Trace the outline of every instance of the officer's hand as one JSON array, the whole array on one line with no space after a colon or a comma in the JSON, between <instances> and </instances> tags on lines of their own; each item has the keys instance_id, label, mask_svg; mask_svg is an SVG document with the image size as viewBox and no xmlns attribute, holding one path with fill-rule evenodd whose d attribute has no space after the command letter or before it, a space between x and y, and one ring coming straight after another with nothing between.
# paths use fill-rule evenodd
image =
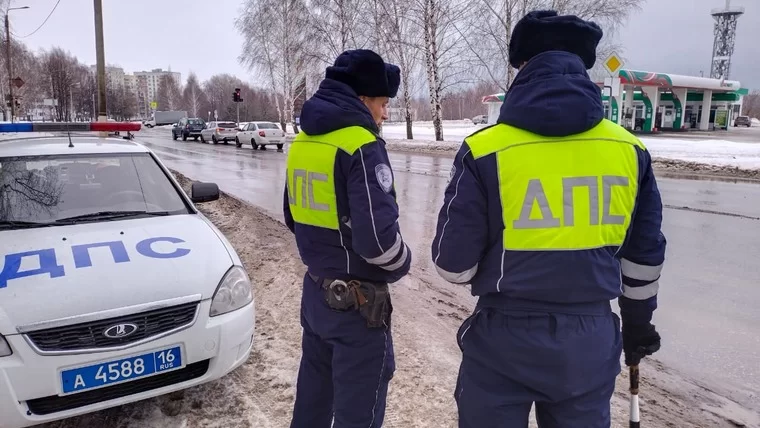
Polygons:
<instances>
[{"instance_id":1,"label":"officer's hand","mask_svg":"<svg viewBox=\"0 0 760 428\"><path fill-rule=\"evenodd\" d=\"M622 332L623 344L623 348L625 356L625 363L627 366L638 365L643 357L656 353L660 348L661 342L661 338L654 325L650 323L642 325L627 325L623 322Z\"/></svg>"}]
</instances>

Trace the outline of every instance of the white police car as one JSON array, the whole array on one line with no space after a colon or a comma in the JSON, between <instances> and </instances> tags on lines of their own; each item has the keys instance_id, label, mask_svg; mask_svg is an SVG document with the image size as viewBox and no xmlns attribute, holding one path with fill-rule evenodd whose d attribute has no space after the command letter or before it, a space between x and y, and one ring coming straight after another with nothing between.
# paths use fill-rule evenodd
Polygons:
<instances>
[{"instance_id":1,"label":"white police car","mask_svg":"<svg viewBox=\"0 0 760 428\"><path fill-rule=\"evenodd\" d=\"M192 205L220 197L216 184L195 182L189 199L157 157L144 146L123 139L76 135L70 139L65 135L0 141L0 427L23 427L82 414L171 392L220 378L244 362L251 353L254 329L254 306L251 284L236 252L221 232ZM126 131L139 130L140 124L112 123L82 124L0 124L0 132L39 132L62 131Z\"/></svg>"}]
</instances>

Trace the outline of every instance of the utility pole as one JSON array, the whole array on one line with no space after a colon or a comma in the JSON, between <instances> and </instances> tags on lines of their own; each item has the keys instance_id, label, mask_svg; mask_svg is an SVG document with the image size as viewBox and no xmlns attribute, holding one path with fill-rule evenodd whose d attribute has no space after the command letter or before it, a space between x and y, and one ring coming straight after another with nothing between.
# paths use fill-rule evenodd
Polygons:
<instances>
[{"instance_id":1,"label":"utility pole","mask_svg":"<svg viewBox=\"0 0 760 428\"><path fill-rule=\"evenodd\" d=\"M102 0L94 0L95 35L96 49L96 72L98 100L97 121L101 122L105 122L107 118L106 87L105 57L104 52L103 20L102 17Z\"/></svg>"},{"instance_id":2,"label":"utility pole","mask_svg":"<svg viewBox=\"0 0 760 428\"><path fill-rule=\"evenodd\" d=\"M11 54L11 46L9 26L9 17L6 12L5 19L6 41L6 57L8 77L9 91L9 100L11 115L11 123L15 122L14 121L15 113L15 105L13 96L13 92Z\"/></svg>"},{"instance_id":3,"label":"utility pole","mask_svg":"<svg viewBox=\"0 0 760 428\"><path fill-rule=\"evenodd\" d=\"M15 101L13 95L13 78L12 73L11 50L11 46L9 22L9 17L8 13L12 10L28 9L29 6L8 8L5 15L6 46L6 56L9 90L9 101L11 112L11 121L13 124L15 113Z\"/></svg>"}]
</instances>

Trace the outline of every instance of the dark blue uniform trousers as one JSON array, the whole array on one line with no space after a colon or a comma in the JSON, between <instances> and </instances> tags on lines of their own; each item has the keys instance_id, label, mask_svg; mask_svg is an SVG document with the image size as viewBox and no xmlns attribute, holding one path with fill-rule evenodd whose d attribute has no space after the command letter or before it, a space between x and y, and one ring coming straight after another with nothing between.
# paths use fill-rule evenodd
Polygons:
<instances>
[{"instance_id":1,"label":"dark blue uniform trousers","mask_svg":"<svg viewBox=\"0 0 760 428\"><path fill-rule=\"evenodd\" d=\"M620 372L620 358L622 347L619 317L611 312L598 315L574 315L553 313L513 312L490 308L479 309L460 326L457 339L463 355L454 396L458 406L460 428L527 428L530 409L535 402L537 422L540 428L610 428L610 402L617 376Z\"/></svg>"},{"instance_id":2,"label":"dark blue uniform trousers","mask_svg":"<svg viewBox=\"0 0 760 428\"><path fill-rule=\"evenodd\" d=\"M365 319L356 311L341 312L331 309L325 301L323 291L307 273L304 282L301 305L301 324L303 328L302 354L297 383L296 397L291 428L351 428L355 427L368 428L381 427L384 419L388 384L395 372L395 363L390 325L386 328L368 328Z\"/></svg>"}]
</instances>

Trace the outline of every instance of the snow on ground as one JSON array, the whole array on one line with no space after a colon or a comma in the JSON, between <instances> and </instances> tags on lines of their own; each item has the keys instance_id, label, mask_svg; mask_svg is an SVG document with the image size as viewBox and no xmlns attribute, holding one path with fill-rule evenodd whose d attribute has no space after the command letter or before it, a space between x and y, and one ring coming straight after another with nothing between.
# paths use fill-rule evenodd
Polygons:
<instances>
[{"instance_id":1,"label":"snow on ground","mask_svg":"<svg viewBox=\"0 0 760 428\"><path fill-rule=\"evenodd\" d=\"M735 167L745 169L760 169L760 132L756 143L746 142L737 142L720 139L712 140L691 138L687 139L660 137L640 137L641 141L645 144L654 158L668 159L714 165ZM443 130L444 142L435 141L434 129L431 122L416 122L413 126L413 132L414 140L406 140L406 126L402 123L388 123L384 125L382 131L383 137L387 139L389 150L417 152L431 152L452 153L458 150L464 138L477 130L481 129L486 125L474 125L469 121L445 121Z\"/></svg>"},{"instance_id":2,"label":"snow on ground","mask_svg":"<svg viewBox=\"0 0 760 428\"><path fill-rule=\"evenodd\" d=\"M725 166L732 166L744 169L760 169L760 143L747 143L718 140L677 139L654 137L640 137L642 141L654 157Z\"/></svg>"},{"instance_id":3,"label":"snow on ground","mask_svg":"<svg viewBox=\"0 0 760 428\"><path fill-rule=\"evenodd\" d=\"M443 133L444 141L460 143L463 139L477 130L487 125L475 125L469 120L451 120L443 122ZM420 121L413 124L413 133L414 141L435 141L435 133L433 123ZM383 137L392 140L405 140L407 136L406 133L406 123L384 123L382 131Z\"/></svg>"}]
</instances>

